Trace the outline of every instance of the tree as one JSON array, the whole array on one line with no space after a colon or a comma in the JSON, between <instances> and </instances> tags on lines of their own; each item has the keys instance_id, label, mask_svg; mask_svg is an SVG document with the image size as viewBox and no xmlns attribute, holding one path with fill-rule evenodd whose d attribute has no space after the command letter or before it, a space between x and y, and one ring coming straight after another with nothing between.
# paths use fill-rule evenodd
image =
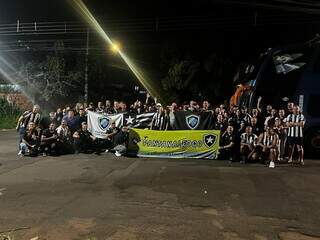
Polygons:
<instances>
[{"instance_id":1,"label":"tree","mask_svg":"<svg viewBox=\"0 0 320 240\"><path fill-rule=\"evenodd\" d=\"M22 83L20 83L26 91L33 96L37 96L37 101L54 101L60 98L60 99L78 91L81 91L82 87L81 81L83 78L83 73L79 65L75 64L77 66L66 66L66 56L62 54L63 49L61 44L55 44L57 47L54 54L46 56L45 61L32 61L27 63L22 66L20 73L20 79L23 79ZM72 57L68 57L68 61L72 61Z\"/></svg>"},{"instance_id":2,"label":"tree","mask_svg":"<svg viewBox=\"0 0 320 240\"><path fill-rule=\"evenodd\" d=\"M177 63L170 68L169 68L167 76L162 79L162 84L163 88L167 94L167 99L170 101L174 101L187 93L191 93L198 89L198 87L195 81L195 75L199 72L200 68L200 63L195 61L189 60L185 60Z\"/></svg>"},{"instance_id":3,"label":"tree","mask_svg":"<svg viewBox=\"0 0 320 240\"><path fill-rule=\"evenodd\" d=\"M231 61L229 61L223 57L219 57L214 54L210 54L200 60L195 60L190 57L186 60L182 60L178 61L169 68L165 77L161 81L164 92L167 102L176 101L181 102L191 100L202 100L207 99L212 100L215 102L224 100L227 96L231 94L232 84L232 77L233 71Z\"/></svg>"}]
</instances>

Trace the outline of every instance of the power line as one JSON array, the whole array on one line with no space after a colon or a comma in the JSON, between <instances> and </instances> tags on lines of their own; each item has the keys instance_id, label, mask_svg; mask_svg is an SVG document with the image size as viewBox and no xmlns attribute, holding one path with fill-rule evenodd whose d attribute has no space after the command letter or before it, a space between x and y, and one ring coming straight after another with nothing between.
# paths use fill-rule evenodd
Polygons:
<instances>
[{"instance_id":1,"label":"power line","mask_svg":"<svg viewBox=\"0 0 320 240\"><path fill-rule=\"evenodd\" d=\"M241 24L246 25L254 25L256 20L255 13L251 16L224 18L220 18L209 16L185 16L177 17L155 18L128 20L102 22L102 25L110 32L155 31L163 31L176 30L180 27L194 26L196 25L209 27L213 26L228 25L240 26ZM38 22L34 23L27 23L7 24L0 24L0 35L6 36L29 35L43 35L66 34L83 34L86 32L87 26L83 24L74 22L51 22L49 23ZM309 23L320 22L320 17L280 15L260 16L258 14L257 18L260 25L272 23L270 24L285 23L288 18L297 23ZM227 0L227 2L234 2L231 0ZM241 4L245 4L245 2L241 2Z\"/></svg>"}]
</instances>

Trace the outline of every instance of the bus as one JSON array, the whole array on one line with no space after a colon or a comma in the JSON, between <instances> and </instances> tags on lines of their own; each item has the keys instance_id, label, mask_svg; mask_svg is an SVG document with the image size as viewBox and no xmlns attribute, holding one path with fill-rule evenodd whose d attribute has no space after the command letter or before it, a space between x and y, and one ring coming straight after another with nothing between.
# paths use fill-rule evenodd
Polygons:
<instances>
[{"instance_id":1,"label":"bus","mask_svg":"<svg viewBox=\"0 0 320 240\"><path fill-rule=\"evenodd\" d=\"M299 105L306 118L304 145L307 154L319 156L320 152L320 37L318 34L315 38L305 43L271 49L260 55L260 58L253 64L248 64L245 68L244 73L237 78L238 87L235 93L230 100L230 104L248 108L249 109L256 108L258 99L261 95L264 105L269 104L277 108L285 108L288 102L293 102Z\"/></svg>"}]
</instances>

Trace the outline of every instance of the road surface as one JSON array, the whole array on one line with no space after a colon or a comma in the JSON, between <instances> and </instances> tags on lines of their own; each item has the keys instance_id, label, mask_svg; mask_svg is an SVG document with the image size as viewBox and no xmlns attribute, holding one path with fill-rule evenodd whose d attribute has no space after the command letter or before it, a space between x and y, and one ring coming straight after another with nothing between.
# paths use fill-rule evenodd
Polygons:
<instances>
[{"instance_id":1,"label":"road surface","mask_svg":"<svg viewBox=\"0 0 320 240\"><path fill-rule=\"evenodd\" d=\"M16 154L17 136L14 131L0 131L0 233L8 235L8 231L13 230L10 234L15 240L26 239L55 239L136 240L140 239L151 240L187 240L191 239L210 240L216 239L241 240L293 239L306 240L320 239L320 161L307 159L305 167L284 164L273 169L258 165L250 165L230 164L225 161L150 159L116 157L110 153L105 153L99 156L82 154L57 157L18 158Z\"/></svg>"}]
</instances>

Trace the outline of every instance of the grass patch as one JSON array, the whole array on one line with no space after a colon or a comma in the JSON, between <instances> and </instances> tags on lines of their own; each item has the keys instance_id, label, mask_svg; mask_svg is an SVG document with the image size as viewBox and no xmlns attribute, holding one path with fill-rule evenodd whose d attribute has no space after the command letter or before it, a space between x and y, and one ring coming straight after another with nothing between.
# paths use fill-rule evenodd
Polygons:
<instances>
[{"instance_id":1,"label":"grass patch","mask_svg":"<svg viewBox=\"0 0 320 240\"><path fill-rule=\"evenodd\" d=\"M0 129L14 129L16 126L16 124L18 116L1 116L0 119Z\"/></svg>"}]
</instances>

